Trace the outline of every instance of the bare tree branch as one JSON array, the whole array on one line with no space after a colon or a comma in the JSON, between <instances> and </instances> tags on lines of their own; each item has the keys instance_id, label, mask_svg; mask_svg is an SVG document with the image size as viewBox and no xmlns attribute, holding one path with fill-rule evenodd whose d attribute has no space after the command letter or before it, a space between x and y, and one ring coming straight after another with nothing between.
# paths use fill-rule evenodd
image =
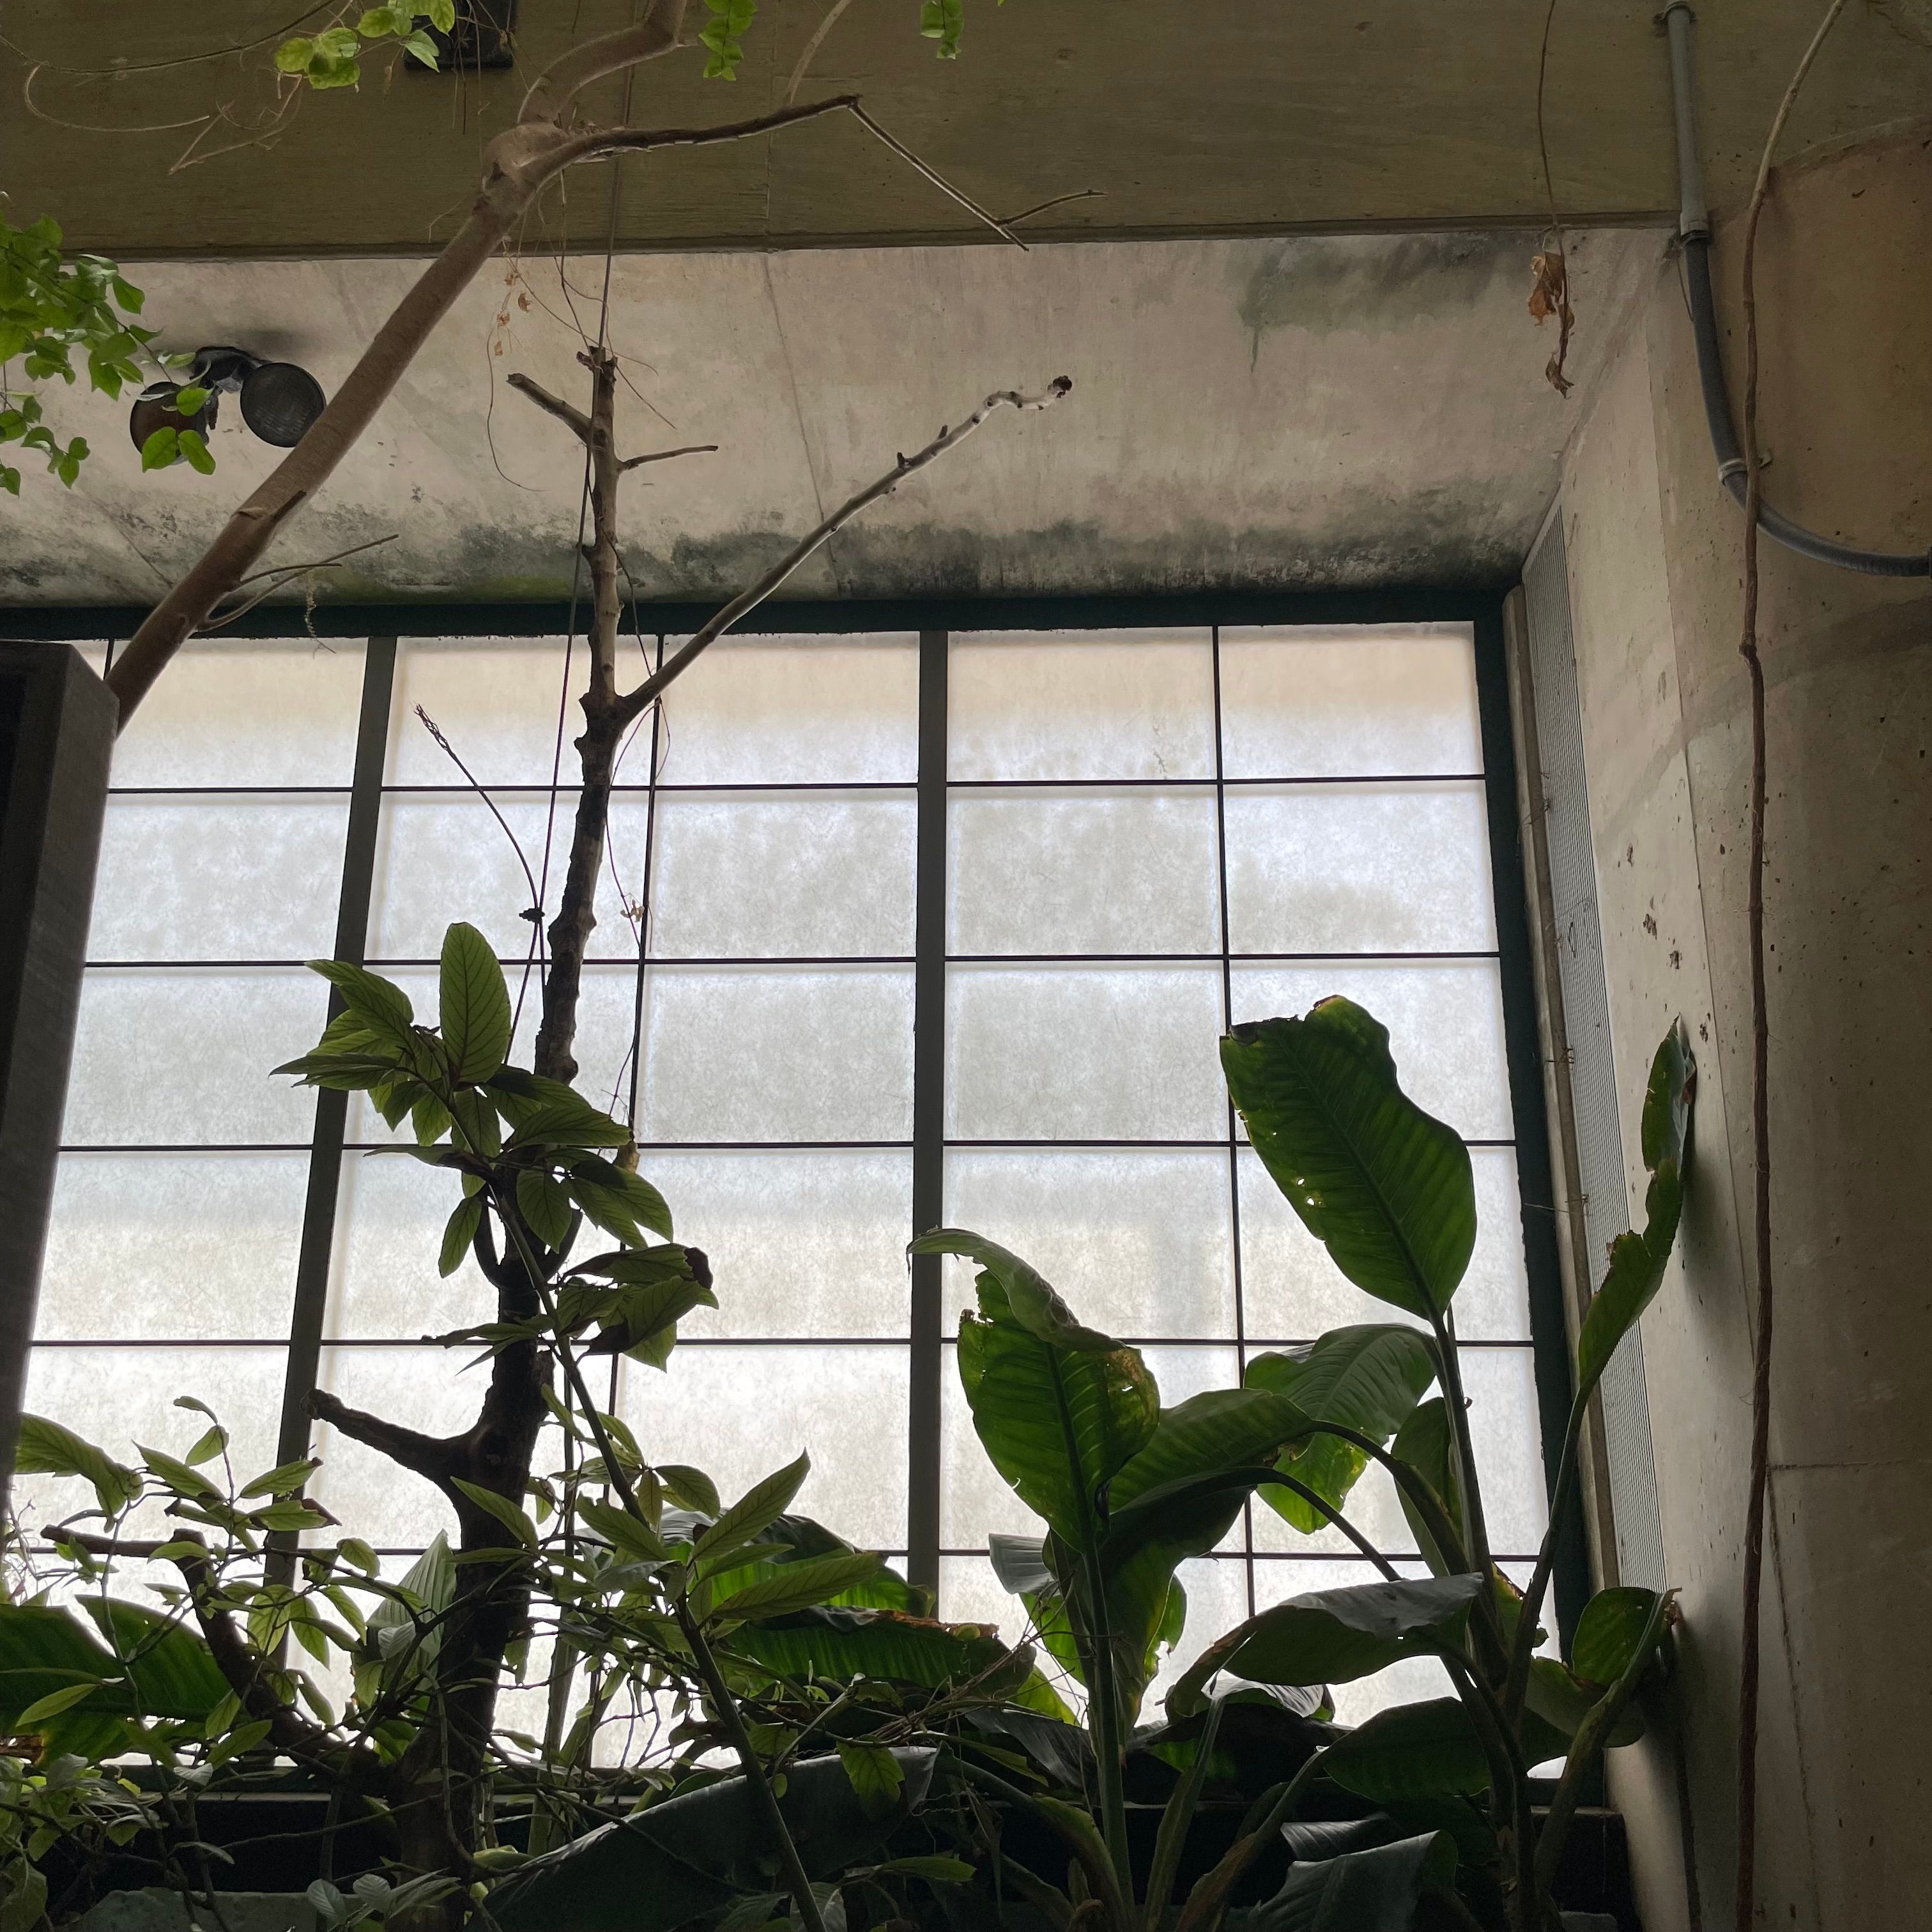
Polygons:
<instances>
[{"instance_id":1,"label":"bare tree branch","mask_svg":"<svg viewBox=\"0 0 1932 1932\"><path fill-rule=\"evenodd\" d=\"M617 715L621 724L637 718L718 637L770 596L838 530L870 504L892 491L902 481L956 448L999 410L1010 407L1024 412L1050 407L1071 391L1072 379L1062 375L1037 397L1012 390L994 392L958 425L944 428L931 443L909 458L901 454L894 466L834 511L754 585L729 602L693 636L679 652L635 690L617 700Z\"/></svg>"},{"instance_id":2,"label":"bare tree branch","mask_svg":"<svg viewBox=\"0 0 1932 1932\"><path fill-rule=\"evenodd\" d=\"M709 444L684 446L640 454L623 460L620 466L620 471L626 473L639 466L690 454L716 452L720 446Z\"/></svg>"},{"instance_id":3,"label":"bare tree branch","mask_svg":"<svg viewBox=\"0 0 1932 1932\"><path fill-rule=\"evenodd\" d=\"M316 1390L308 1397L308 1412L315 1420L326 1423L352 1440L378 1450L403 1467L426 1478L454 1498L452 1479L460 1439L436 1438L346 1406L328 1391Z\"/></svg>"},{"instance_id":4,"label":"bare tree branch","mask_svg":"<svg viewBox=\"0 0 1932 1932\"><path fill-rule=\"evenodd\" d=\"M584 412L570 404L550 394L526 375L514 372L507 377L507 386L526 397L539 407L566 424L582 442L590 442L592 423Z\"/></svg>"}]
</instances>

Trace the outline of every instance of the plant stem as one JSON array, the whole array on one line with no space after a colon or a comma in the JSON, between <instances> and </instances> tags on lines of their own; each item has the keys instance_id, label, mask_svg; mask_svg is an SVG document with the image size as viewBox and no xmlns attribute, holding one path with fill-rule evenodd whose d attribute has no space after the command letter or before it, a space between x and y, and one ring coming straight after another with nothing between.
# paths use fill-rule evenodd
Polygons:
<instances>
[{"instance_id":1,"label":"plant stem","mask_svg":"<svg viewBox=\"0 0 1932 1932\"><path fill-rule=\"evenodd\" d=\"M1757 644L1759 591L1758 536L1762 464L1758 437L1759 344L1754 274L1757 230L1768 191L1774 152L1799 92L1827 36L1844 9L1844 0L1832 0L1780 104L1763 150L1744 226L1741 279L1747 356L1742 442L1746 468L1744 542L1744 609L1740 647L1750 676L1750 753L1748 926L1751 998L1754 1240L1757 1289L1752 1381L1752 1432L1743 1564L1738 1764L1738 1826L1734 1925L1736 1932L1751 1932L1755 1915L1757 1724L1760 1692L1763 1526L1768 1484L1773 1314L1768 1006L1764 931L1765 828L1768 764L1765 680Z\"/></svg>"},{"instance_id":2,"label":"plant stem","mask_svg":"<svg viewBox=\"0 0 1932 1932\"><path fill-rule=\"evenodd\" d=\"M680 1629L691 1649L709 1699L724 1726L778 1854L806 1932L825 1932L824 1923L811 1883L770 1780L750 1740L740 1712L697 1619L692 1616L688 1600L680 1595L674 1608Z\"/></svg>"},{"instance_id":3,"label":"plant stem","mask_svg":"<svg viewBox=\"0 0 1932 1932\"><path fill-rule=\"evenodd\" d=\"M784 1871L806 1932L826 1932L823 1918L788 1826L743 1724L742 1715L696 1620L691 1616L688 1598L680 1594L674 1602L674 1613L698 1667L708 1697L724 1725ZM556 1350L615 1487L628 1513L648 1525L575 1358L565 1336L556 1335ZM520 1226L500 1194L496 1196L500 1216L530 1268L529 1247ZM537 1280L537 1292L546 1316L556 1329L557 1306L547 1282Z\"/></svg>"},{"instance_id":4,"label":"plant stem","mask_svg":"<svg viewBox=\"0 0 1932 1932\"><path fill-rule=\"evenodd\" d=\"M1238 1840L1214 1868L1196 1884L1179 1916L1174 1932L1208 1932L1218 1922L1229 1894L1257 1856L1275 1840L1324 1762L1328 1751L1324 1749L1315 1751L1301 1765L1255 1831Z\"/></svg>"},{"instance_id":5,"label":"plant stem","mask_svg":"<svg viewBox=\"0 0 1932 1932\"><path fill-rule=\"evenodd\" d=\"M1560 1456L1549 1521L1530 1582L1525 1592L1502 1702L1507 1718L1513 1724L1520 1712L1534 1643L1534 1633L1542 1603L1552 1573L1556 1540L1563 1512L1575 1484L1576 1456L1590 1392L1586 1390L1574 1402Z\"/></svg>"}]
</instances>

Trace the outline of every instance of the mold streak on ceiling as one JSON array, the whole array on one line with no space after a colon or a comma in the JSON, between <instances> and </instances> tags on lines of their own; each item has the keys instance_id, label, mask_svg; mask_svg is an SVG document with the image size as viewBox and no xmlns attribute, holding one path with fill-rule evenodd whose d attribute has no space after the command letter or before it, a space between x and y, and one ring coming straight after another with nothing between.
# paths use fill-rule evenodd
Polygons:
<instances>
[{"instance_id":1,"label":"mold streak on ceiling","mask_svg":"<svg viewBox=\"0 0 1932 1932\"><path fill-rule=\"evenodd\" d=\"M1578 394L1565 402L1543 380L1552 338L1525 310L1534 232L962 248L622 256L611 283L612 344L623 356L619 442L624 453L699 442L722 448L633 472L622 498L624 555L640 597L702 598L735 592L842 498L997 387L1037 388L1064 372L1075 393L1046 416L998 418L957 453L869 511L794 579L794 595L1037 594L1494 580L1516 566L1556 487L1559 454L1618 314L1660 260L1658 233L1617 228L1572 237ZM274 562L325 557L380 537L396 539L325 574L327 596L529 599L568 593L582 466L574 439L506 386L514 370L578 399L586 386L554 260L491 270L451 314L328 487L278 539ZM122 405L77 391L58 398L64 434L85 433L94 451L72 494L35 475L7 512L0 603L142 603L186 566L277 456L226 412L212 440L218 472L140 474ZM152 266L143 276L169 346L227 341L305 364L332 390L416 270L394 259ZM562 266L593 324L602 261L572 258Z\"/></svg>"}]
</instances>

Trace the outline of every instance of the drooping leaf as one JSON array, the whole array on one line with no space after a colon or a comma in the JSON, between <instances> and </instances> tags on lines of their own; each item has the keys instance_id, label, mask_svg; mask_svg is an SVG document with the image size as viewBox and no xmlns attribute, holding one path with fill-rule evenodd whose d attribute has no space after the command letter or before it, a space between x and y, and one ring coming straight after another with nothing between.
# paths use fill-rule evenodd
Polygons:
<instances>
[{"instance_id":1,"label":"drooping leaf","mask_svg":"<svg viewBox=\"0 0 1932 1932\"><path fill-rule=\"evenodd\" d=\"M596 1108L568 1085L520 1069L505 1066L490 1076L487 1084L492 1102L512 1127L511 1146L543 1144L585 1149L622 1147L630 1138L628 1130Z\"/></svg>"},{"instance_id":2,"label":"drooping leaf","mask_svg":"<svg viewBox=\"0 0 1932 1932\"><path fill-rule=\"evenodd\" d=\"M439 983L440 1022L454 1078L461 1082L480 1084L502 1068L512 1040L512 1008L502 968L487 940L475 926L459 921L447 928L441 954Z\"/></svg>"},{"instance_id":3,"label":"drooping leaf","mask_svg":"<svg viewBox=\"0 0 1932 1932\"><path fill-rule=\"evenodd\" d=\"M460 1478L452 1478L455 1486L470 1501L507 1528L524 1548L534 1551L538 1545L538 1538L536 1527L527 1514L511 1500L486 1487Z\"/></svg>"},{"instance_id":4,"label":"drooping leaf","mask_svg":"<svg viewBox=\"0 0 1932 1932\"><path fill-rule=\"evenodd\" d=\"M1620 1587L1600 1591L1589 1600L1579 1618L1572 1644L1572 1664L1577 1676L1599 1687L1614 1684L1628 1667L1652 1619L1657 1600L1656 1592L1640 1588Z\"/></svg>"},{"instance_id":5,"label":"drooping leaf","mask_svg":"<svg viewBox=\"0 0 1932 1932\"><path fill-rule=\"evenodd\" d=\"M377 1036L394 1043L407 1044L414 1022L413 1007L406 994L394 983L351 962L314 960L308 962L309 969L328 981L341 995L346 1007Z\"/></svg>"},{"instance_id":6,"label":"drooping leaf","mask_svg":"<svg viewBox=\"0 0 1932 1932\"><path fill-rule=\"evenodd\" d=\"M976 1678L1020 1653L1009 1650L990 1626L948 1624L890 1610L824 1606L742 1626L727 1639L730 1649L780 1675L845 1682L857 1676L935 1688Z\"/></svg>"},{"instance_id":7,"label":"drooping leaf","mask_svg":"<svg viewBox=\"0 0 1932 1932\"><path fill-rule=\"evenodd\" d=\"M1005 1248L971 1231L946 1228L932 1231L914 1240L908 1251L913 1255L952 1254L974 1260L998 1283L1013 1320L1030 1334L1056 1348L1100 1353L1111 1352L1120 1346L1113 1339L1080 1324L1062 1298L1031 1266Z\"/></svg>"},{"instance_id":8,"label":"drooping leaf","mask_svg":"<svg viewBox=\"0 0 1932 1932\"><path fill-rule=\"evenodd\" d=\"M1262 1904L1227 1914L1228 1932L1409 1932L1425 1897L1451 1887L1457 1858L1456 1841L1446 1831L1345 1852L1327 1859L1296 1858L1276 1896Z\"/></svg>"},{"instance_id":9,"label":"drooping leaf","mask_svg":"<svg viewBox=\"0 0 1932 1932\"><path fill-rule=\"evenodd\" d=\"M716 1603L711 1614L713 1622L745 1621L781 1616L827 1602L870 1579L884 1567L882 1559L870 1552L855 1552L805 1559L775 1566L770 1574L736 1590Z\"/></svg>"},{"instance_id":10,"label":"drooping leaf","mask_svg":"<svg viewBox=\"0 0 1932 1932\"><path fill-rule=\"evenodd\" d=\"M1436 1357L1430 1342L1416 1330L1394 1324L1362 1324L1331 1330L1306 1349L1263 1354L1250 1360L1244 1382L1286 1397L1318 1420L1340 1424L1386 1446L1437 1376ZM1316 1432L1290 1446L1279 1467L1340 1508L1366 1466L1366 1453L1334 1435ZM1310 1534L1325 1526L1327 1520L1306 1499L1290 1490L1274 1486L1262 1492L1270 1506L1298 1531Z\"/></svg>"},{"instance_id":11,"label":"drooping leaf","mask_svg":"<svg viewBox=\"0 0 1932 1932\"><path fill-rule=\"evenodd\" d=\"M1528 1710L1567 1742L1574 1738L1603 1695L1603 1686L1584 1681L1554 1658L1538 1657L1532 1660L1526 1682L1525 1700ZM1613 1747L1637 1742L1646 1730L1641 1714L1634 1705L1624 1712L1606 1742Z\"/></svg>"},{"instance_id":12,"label":"drooping leaf","mask_svg":"<svg viewBox=\"0 0 1932 1932\"><path fill-rule=\"evenodd\" d=\"M1096 1500L1100 1490L1145 1446L1154 1433L1159 1412L1158 1388L1136 1350L1051 1342L1016 1318L1000 1277L988 1268L978 1276L980 1312L962 1316L957 1353L961 1378L980 1440L997 1469L1027 1504L1075 1548L1097 1534Z\"/></svg>"},{"instance_id":13,"label":"drooping leaf","mask_svg":"<svg viewBox=\"0 0 1932 1932\"><path fill-rule=\"evenodd\" d=\"M1322 1763L1325 1774L1342 1788L1376 1802L1480 1792L1490 1782L1490 1766L1473 1721L1462 1703L1452 1696L1386 1708L1336 1742Z\"/></svg>"},{"instance_id":14,"label":"drooping leaf","mask_svg":"<svg viewBox=\"0 0 1932 1932\"><path fill-rule=\"evenodd\" d=\"M483 1196L472 1194L460 1201L446 1222L441 1240L438 1264L440 1276L446 1278L454 1273L468 1257L481 1225L484 1210Z\"/></svg>"},{"instance_id":15,"label":"drooping leaf","mask_svg":"<svg viewBox=\"0 0 1932 1932\"><path fill-rule=\"evenodd\" d=\"M1433 1654L1456 1639L1484 1582L1480 1575L1469 1574L1448 1577L1381 1582L1305 1594L1262 1612L1212 1645L1178 1681L1167 1699L1169 1713L1180 1717L1198 1707L1201 1687L1220 1669L1262 1683L1309 1685L1346 1682L1372 1674L1405 1657Z\"/></svg>"},{"instance_id":16,"label":"drooping leaf","mask_svg":"<svg viewBox=\"0 0 1932 1932\"><path fill-rule=\"evenodd\" d=\"M1594 1390L1618 1346L1658 1292L1675 1240L1683 1206L1684 1172L1692 1132L1696 1066L1682 1019L1675 1023L1654 1054L1642 1117L1642 1145L1650 1178L1646 1192L1646 1226L1641 1233L1628 1230L1612 1241L1606 1276L1592 1300L1578 1337L1575 1402L1580 1406Z\"/></svg>"},{"instance_id":17,"label":"drooping leaf","mask_svg":"<svg viewBox=\"0 0 1932 1932\"><path fill-rule=\"evenodd\" d=\"M503 1932L665 1932L722 1910L739 1894L767 1892L768 1837L742 1777L734 1777L648 1807L528 1864L490 1895L490 1915ZM837 1754L806 1760L789 1768L779 1803L807 1872L815 1878L841 1875L926 1804L938 1752L929 1748L900 1748L893 1753L902 1775L896 1803L878 1815L867 1810Z\"/></svg>"},{"instance_id":18,"label":"drooping leaf","mask_svg":"<svg viewBox=\"0 0 1932 1932\"><path fill-rule=\"evenodd\" d=\"M16 1472L80 1478L92 1485L100 1511L111 1517L140 1495L142 1480L135 1471L120 1463L62 1425L34 1414L22 1415L14 1465Z\"/></svg>"},{"instance_id":19,"label":"drooping leaf","mask_svg":"<svg viewBox=\"0 0 1932 1932\"><path fill-rule=\"evenodd\" d=\"M1465 1533L1457 1486L1454 1477L1454 1440L1445 1402L1439 1396L1418 1405L1398 1430L1390 1452L1421 1478L1442 1508L1460 1540ZM1406 1491L1398 1487L1397 1496L1405 1519L1431 1572L1438 1576L1453 1574L1454 1568Z\"/></svg>"},{"instance_id":20,"label":"drooping leaf","mask_svg":"<svg viewBox=\"0 0 1932 1932\"><path fill-rule=\"evenodd\" d=\"M1232 1097L1246 1122L1257 1154L1301 1219L1349 1280L1376 1298L1424 1317L1446 1309L1467 1268L1476 1234L1473 1180L1468 1149L1453 1129L1424 1112L1400 1089L1385 1028L1353 1002L1337 997L1319 1002L1306 1017L1238 1024L1222 1042L1222 1060Z\"/></svg>"}]
</instances>

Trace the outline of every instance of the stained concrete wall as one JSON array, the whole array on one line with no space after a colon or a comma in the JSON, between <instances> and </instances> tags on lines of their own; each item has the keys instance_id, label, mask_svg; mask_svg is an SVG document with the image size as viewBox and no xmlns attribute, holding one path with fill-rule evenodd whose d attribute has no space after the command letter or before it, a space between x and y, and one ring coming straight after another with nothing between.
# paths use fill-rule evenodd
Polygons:
<instances>
[{"instance_id":1,"label":"stained concrete wall","mask_svg":"<svg viewBox=\"0 0 1932 1932\"><path fill-rule=\"evenodd\" d=\"M1834 571L1765 546L1761 641L1768 682L1768 931L1777 1333L1764 1628L1759 1889L1761 1923L1828 1931L1922 1922L1932 1856L1924 1822L1924 1741L1932 1702L1924 1588L1932 1556L1931 1142L1924 1112L1932 1080L1932 593L1924 579L1886 582ZM1732 1907L1741 1550L1749 1436L1752 1197L1747 894L1748 687L1739 655L1742 518L1715 482L1684 299L1672 262L1630 320L1566 454L1562 500L1611 1011L1622 1092L1638 1093L1652 1045L1680 1012L1695 1040L1701 1068L1693 1192L1678 1262L1642 1328L1667 1568L1687 1617L1683 1688L1696 1871L1707 1923L1727 1922ZM1932 542L1932 324L1922 279L1932 247L1932 128L1908 136L1806 159L1781 171L1760 242L1767 496L1808 526L1867 545L1906 550ZM1674 1774L1667 1748L1650 1743L1612 1756L1612 1791L1629 1814L1648 1932L1688 1924ZM1730 365L1742 372L1736 223L1720 225L1714 261ZM1634 1208L1640 1174L1634 1105L1624 1115Z\"/></svg>"}]
</instances>

